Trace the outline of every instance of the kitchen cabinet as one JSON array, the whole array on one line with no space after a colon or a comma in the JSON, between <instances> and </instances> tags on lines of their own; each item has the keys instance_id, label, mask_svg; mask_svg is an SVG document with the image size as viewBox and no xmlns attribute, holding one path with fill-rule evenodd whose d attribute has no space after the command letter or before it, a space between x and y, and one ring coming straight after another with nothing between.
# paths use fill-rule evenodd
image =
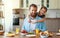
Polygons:
<instances>
[{"instance_id":1,"label":"kitchen cabinet","mask_svg":"<svg viewBox=\"0 0 60 38\"><path fill-rule=\"evenodd\" d=\"M4 30L3 26L4 28L4 20L3 9L4 5L2 1L3 0L0 0L0 30Z\"/></svg>"},{"instance_id":2,"label":"kitchen cabinet","mask_svg":"<svg viewBox=\"0 0 60 38\"><path fill-rule=\"evenodd\" d=\"M48 9L58 9L58 2L59 0L49 0L49 1L48 0L43 0L43 5L49 8ZM24 2L23 2L23 7L25 7L26 8L28 4L28 7L29 7L29 5L31 5L31 4L36 4L38 6L39 9L42 6L42 0L24 0ZM48 6L47 6L47 3L48 3ZM48 1L48 2L47 1ZM60 5L59 6L60 6Z\"/></svg>"},{"instance_id":3,"label":"kitchen cabinet","mask_svg":"<svg viewBox=\"0 0 60 38\"><path fill-rule=\"evenodd\" d=\"M29 5L34 4L35 4L39 7L41 7L41 0L29 0Z\"/></svg>"},{"instance_id":4,"label":"kitchen cabinet","mask_svg":"<svg viewBox=\"0 0 60 38\"><path fill-rule=\"evenodd\" d=\"M13 8L20 8L21 6L21 0L12 0L13 4L12 2Z\"/></svg>"},{"instance_id":5,"label":"kitchen cabinet","mask_svg":"<svg viewBox=\"0 0 60 38\"><path fill-rule=\"evenodd\" d=\"M51 31L55 32L53 31L57 32L58 32L58 31L60 27L59 24L60 26L60 18L47 18L46 20L46 24L49 31Z\"/></svg>"},{"instance_id":6,"label":"kitchen cabinet","mask_svg":"<svg viewBox=\"0 0 60 38\"><path fill-rule=\"evenodd\" d=\"M1 28L0 29L0 30L4 30L4 18L0 18L0 27L3 27Z\"/></svg>"},{"instance_id":7,"label":"kitchen cabinet","mask_svg":"<svg viewBox=\"0 0 60 38\"><path fill-rule=\"evenodd\" d=\"M58 11L56 13L57 18L60 18L60 9L58 9Z\"/></svg>"},{"instance_id":8,"label":"kitchen cabinet","mask_svg":"<svg viewBox=\"0 0 60 38\"><path fill-rule=\"evenodd\" d=\"M56 14L57 12L57 10L49 9L46 14L46 18L57 18Z\"/></svg>"},{"instance_id":9,"label":"kitchen cabinet","mask_svg":"<svg viewBox=\"0 0 60 38\"><path fill-rule=\"evenodd\" d=\"M60 18L60 12L57 13L57 18Z\"/></svg>"},{"instance_id":10,"label":"kitchen cabinet","mask_svg":"<svg viewBox=\"0 0 60 38\"><path fill-rule=\"evenodd\" d=\"M60 9L60 0L56 0L58 1L58 5L57 3L58 6L58 9Z\"/></svg>"},{"instance_id":11,"label":"kitchen cabinet","mask_svg":"<svg viewBox=\"0 0 60 38\"><path fill-rule=\"evenodd\" d=\"M25 9L30 8L28 7L32 4L36 4L39 8L37 9L40 9L41 5L41 0L24 0L23 3L23 8L27 8Z\"/></svg>"},{"instance_id":12,"label":"kitchen cabinet","mask_svg":"<svg viewBox=\"0 0 60 38\"><path fill-rule=\"evenodd\" d=\"M49 7L47 7L47 0L43 0L44 3L43 4L45 6L48 8L48 11L46 16L47 18L60 18L60 12L58 14L57 9L59 9L60 8L60 5L59 4L60 4L60 2L59 2L60 0L49 0ZM14 8L20 8L20 9L24 9L22 11L25 11L23 12L26 15L28 12L27 11L29 9L29 7L31 4L36 4L38 6L38 12L42 5L42 0L18 0L18 1L16 0L16 1L14 0L15 2L14 4L16 5L16 7L14 6ZM16 2L17 4L15 4ZM33 2L33 1L35 1ZM19 5L19 4L21 4ZM16 1L17 1L17 2ZM20 2L19 1L20 1ZM18 3L17 2L18 2ZM20 6L20 7L19 7Z\"/></svg>"},{"instance_id":13,"label":"kitchen cabinet","mask_svg":"<svg viewBox=\"0 0 60 38\"><path fill-rule=\"evenodd\" d=\"M57 9L58 7L57 8L58 4L58 0L49 0L49 8L47 9Z\"/></svg>"},{"instance_id":14,"label":"kitchen cabinet","mask_svg":"<svg viewBox=\"0 0 60 38\"><path fill-rule=\"evenodd\" d=\"M49 9L46 14L46 18L60 18L60 9Z\"/></svg>"}]
</instances>

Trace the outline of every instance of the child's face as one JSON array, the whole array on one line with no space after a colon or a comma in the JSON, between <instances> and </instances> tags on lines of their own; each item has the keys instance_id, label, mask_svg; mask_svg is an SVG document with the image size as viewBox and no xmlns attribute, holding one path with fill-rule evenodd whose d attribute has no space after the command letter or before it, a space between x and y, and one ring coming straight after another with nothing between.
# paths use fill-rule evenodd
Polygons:
<instances>
[{"instance_id":1,"label":"child's face","mask_svg":"<svg viewBox=\"0 0 60 38\"><path fill-rule=\"evenodd\" d=\"M46 13L46 9L42 8L40 11L41 14L45 14Z\"/></svg>"}]
</instances>

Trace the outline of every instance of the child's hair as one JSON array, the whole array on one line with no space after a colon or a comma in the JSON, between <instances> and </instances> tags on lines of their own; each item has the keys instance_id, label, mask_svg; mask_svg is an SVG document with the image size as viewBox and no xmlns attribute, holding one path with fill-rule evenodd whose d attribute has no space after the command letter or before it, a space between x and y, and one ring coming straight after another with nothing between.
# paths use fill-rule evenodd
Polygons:
<instances>
[{"instance_id":1,"label":"child's hair","mask_svg":"<svg viewBox=\"0 0 60 38\"><path fill-rule=\"evenodd\" d=\"M47 13L47 8L44 6L42 6L40 10L44 8L46 11Z\"/></svg>"}]
</instances>

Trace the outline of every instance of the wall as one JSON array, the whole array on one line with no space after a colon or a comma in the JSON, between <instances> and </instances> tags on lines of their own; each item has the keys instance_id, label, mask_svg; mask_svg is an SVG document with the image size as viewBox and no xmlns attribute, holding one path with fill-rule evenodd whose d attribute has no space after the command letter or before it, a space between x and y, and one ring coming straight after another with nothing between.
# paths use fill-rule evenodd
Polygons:
<instances>
[{"instance_id":1,"label":"wall","mask_svg":"<svg viewBox=\"0 0 60 38\"><path fill-rule=\"evenodd\" d=\"M60 18L47 18L46 20L46 24L49 31L58 32L58 31L60 28Z\"/></svg>"},{"instance_id":2,"label":"wall","mask_svg":"<svg viewBox=\"0 0 60 38\"><path fill-rule=\"evenodd\" d=\"M60 18L60 9L48 9L47 14L46 12L46 17L49 18Z\"/></svg>"}]
</instances>

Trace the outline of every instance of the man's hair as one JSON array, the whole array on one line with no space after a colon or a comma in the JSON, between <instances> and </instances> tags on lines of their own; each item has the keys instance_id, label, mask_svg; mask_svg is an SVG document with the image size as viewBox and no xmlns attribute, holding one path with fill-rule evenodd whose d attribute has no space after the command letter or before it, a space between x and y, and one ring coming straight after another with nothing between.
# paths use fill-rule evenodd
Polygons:
<instances>
[{"instance_id":1,"label":"man's hair","mask_svg":"<svg viewBox=\"0 0 60 38\"><path fill-rule=\"evenodd\" d=\"M36 7L37 9L37 5L33 4L31 4L29 8L30 9L32 7Z\"/></svg>"},{"instance_id":2,"label":"man's hair","mask_svg":"<svg viewBox=\"0 0 60 38\"><path fill-rule=\"evenodd\" d=\"M44 8L46 11L47 13L47 8L44 6L42 6L40 10Z\"/></svg>"}]
</instances>

